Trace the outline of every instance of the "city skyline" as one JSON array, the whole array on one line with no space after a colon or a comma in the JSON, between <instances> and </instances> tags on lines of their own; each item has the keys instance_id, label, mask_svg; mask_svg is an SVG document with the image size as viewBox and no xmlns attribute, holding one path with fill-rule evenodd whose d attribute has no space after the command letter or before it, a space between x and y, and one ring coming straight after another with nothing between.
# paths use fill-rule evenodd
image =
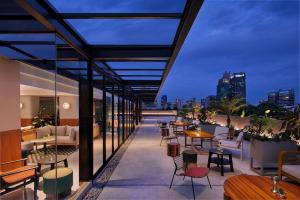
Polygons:
<instances>
[{"instance_id":1,"label":"city skyline","mask_svg":"<svg viewBox=\"0 0 300 200\"><path fill-rule=\"evenodd\" d=\"M230 1L230 5L223 1L205 1L203 7L196 20L177 59L160 93L159 99L161 95L166 94L170 101L174 101L177 97L181 99L187 99L195 97L199 99L216 94L216 86L219 78L226 71L237 72L242 71L247 74L247 102L253 104L258 104L260 100L267 99L269 91L294 88L296 96L296 102L299 102L299 28L299 1Z\"/></svg>"}]
</instances>

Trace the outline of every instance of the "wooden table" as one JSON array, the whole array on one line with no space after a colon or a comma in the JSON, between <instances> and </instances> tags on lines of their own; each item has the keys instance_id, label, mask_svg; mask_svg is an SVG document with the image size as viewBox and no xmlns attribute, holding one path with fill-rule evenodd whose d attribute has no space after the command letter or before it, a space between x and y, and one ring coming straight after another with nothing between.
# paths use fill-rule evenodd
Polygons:
<instances>
[{"instance_id":1,"label":"wooden table","mask_svg":"<svg viewBox=\"0 0 300 200\"><path fill-rule=\"evenodd\" d=\"M174 133L184 133L184 132L187 128L188 127L188 123L180 122L175 122L174 125L175 128ZM181 127L183 128L183 131L178 131L178 129L176 128Z\"/></svg>"},{"instance_id":2,"label":"wooden table","mask_svg":"<svg viewBox=\"0 0 300 200\"><path fill-rule=\"evenodd\" d=\"M201 142L201 145L199 146L203 147L203 139L207 139L211 141L211 145L212 144L212 140L214 137L214 135L207 132L203 130L184 130L185 138L185 146L188 146L187 141L187 137L191 137L191 146L195 145L193 143L194 138L200 138Z\"/></svg>"},{"instance_id":3,"label":"wooden table","mask_svg":"<svg viewBox=\"0 0 300 200\"><path fill-rule=\"evenodd\" d=\"M272 183L271 179L267 177L250 175L242 174L243 175L233 176L227 179L224 183L224 199L239 200L243 199L244 200L270 200L275 199L281 199L271 192L272 187ZM278 182L278 189L283 188L286 194L286 200L296 200L300 199L300 187L295 185L290 184L282 181Z\"/></svg>"}]
</instances>

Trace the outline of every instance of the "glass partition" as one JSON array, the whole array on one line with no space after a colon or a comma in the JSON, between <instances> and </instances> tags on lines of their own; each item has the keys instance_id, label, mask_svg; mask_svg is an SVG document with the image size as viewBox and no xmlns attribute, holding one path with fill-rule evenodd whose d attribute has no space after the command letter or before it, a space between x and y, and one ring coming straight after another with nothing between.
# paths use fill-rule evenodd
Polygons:
<instances>
[{"instance_id":1,"label":"glass partition","mask_svg":"<svg viewBox=\"0 0 300 200\"><path fill-rule=\"evenodd\" d=\"M119 109L117 108L119 108L118 99L118 86L115 86L115 92L116 94L114 96L114 123L113 121L114 127L114 150L118 148L118 144L119 130L119 120L118 113Z\"/></svg>"},{"instance_id":2,"label":"glass partition","mask_svg":"<svg viewBox=\"0 0 300 200\"><path fill-rule=\"evenodd\" d=\"M105 134L103 130L102 124L103 122L103 91L101 90L102 86L103 76L94 70L93 73L94 86L93 93L93 173L95 174L100 168L103 164L103 134Z\"/></svg>"},{"instance_id":3,"label":"glass partition","mask_svg":"<svg viewBox=\"0 0 300 200\"><path fill-rule=\"evenodd\" d=\"M112 125L112 94L108 92L106 92L106 158L108 159L112 154L112 150L113 140L112 136L113 132Z\"/></svg>"}]
</instances>

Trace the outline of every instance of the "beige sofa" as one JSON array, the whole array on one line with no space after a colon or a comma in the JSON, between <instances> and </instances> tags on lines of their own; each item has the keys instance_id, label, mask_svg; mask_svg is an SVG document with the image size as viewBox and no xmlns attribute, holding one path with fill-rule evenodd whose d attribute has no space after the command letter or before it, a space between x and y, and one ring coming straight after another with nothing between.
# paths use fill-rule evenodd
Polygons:
<instances>
[{"instance_id":1,"label":"beige sofa","mask_svg":"<svg viewBox=\"0 0 300 200\"><path fill-rule=\"evenodd\" d=\"M41 127L36 129L36 133L37 139L49 136L49 135L54 137L56 132L57 140L58 141L49 142L48 144L67 145L72 145L76 147L77 148L79 144L79 127L77 126L70 126L66 125L68 126L56 126L58 127L52 126L47 126Z\"/></svg>"}]
</instances>

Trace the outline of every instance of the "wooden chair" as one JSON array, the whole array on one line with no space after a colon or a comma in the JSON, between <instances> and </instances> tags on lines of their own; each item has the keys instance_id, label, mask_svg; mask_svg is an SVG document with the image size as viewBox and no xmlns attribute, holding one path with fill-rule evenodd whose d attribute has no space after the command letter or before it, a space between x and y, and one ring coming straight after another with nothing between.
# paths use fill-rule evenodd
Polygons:
<instances>
[{"instance_id":1,"label":"wooden chair","mask_svg":"<svg viewBox=\"0 0 300 200\"><path fill-rule=\"evenodd\" d=\"M294 150L291 150L287 151L280 151L278 158L278 175L280 179L281 180L282 180L282 176L285 176L300 183L300 151Z\"/></svg>"},{"instance_id":2,"label":"wooden chair","mask_svg":"<svg viewBox=\"0 0 300 200\"><path fill-rule=\"evenodd\" d=\"M169 142L173 140L173 139L177 140L178 144L179 142L177 135L170 136L170 133L169 128L161 128L161 138L160 147L161 145L163 140L166 140L166 142L170 141Z\"/></svg>"},{"instance_id":3,"label":"wooden chair","mask_svg":"<svg viewBox=\"0 0 300 200\"><path fill-rule=\"evenodd\" d=\"M38 166L27 166L26 164L27 158L23 159L2 163L1 162L1 166L8 165L14 163L20 162L23 163L23 166L7 171L4 172L0 171L0 179L1 183L0 184L0 188L2 192L0 194L1 196L17 189L21 187L25 187L27 184L34 183L34 199L36 200L37 198L37 193L39 178L37 171Z\"/></svg>"}]
</instances>

